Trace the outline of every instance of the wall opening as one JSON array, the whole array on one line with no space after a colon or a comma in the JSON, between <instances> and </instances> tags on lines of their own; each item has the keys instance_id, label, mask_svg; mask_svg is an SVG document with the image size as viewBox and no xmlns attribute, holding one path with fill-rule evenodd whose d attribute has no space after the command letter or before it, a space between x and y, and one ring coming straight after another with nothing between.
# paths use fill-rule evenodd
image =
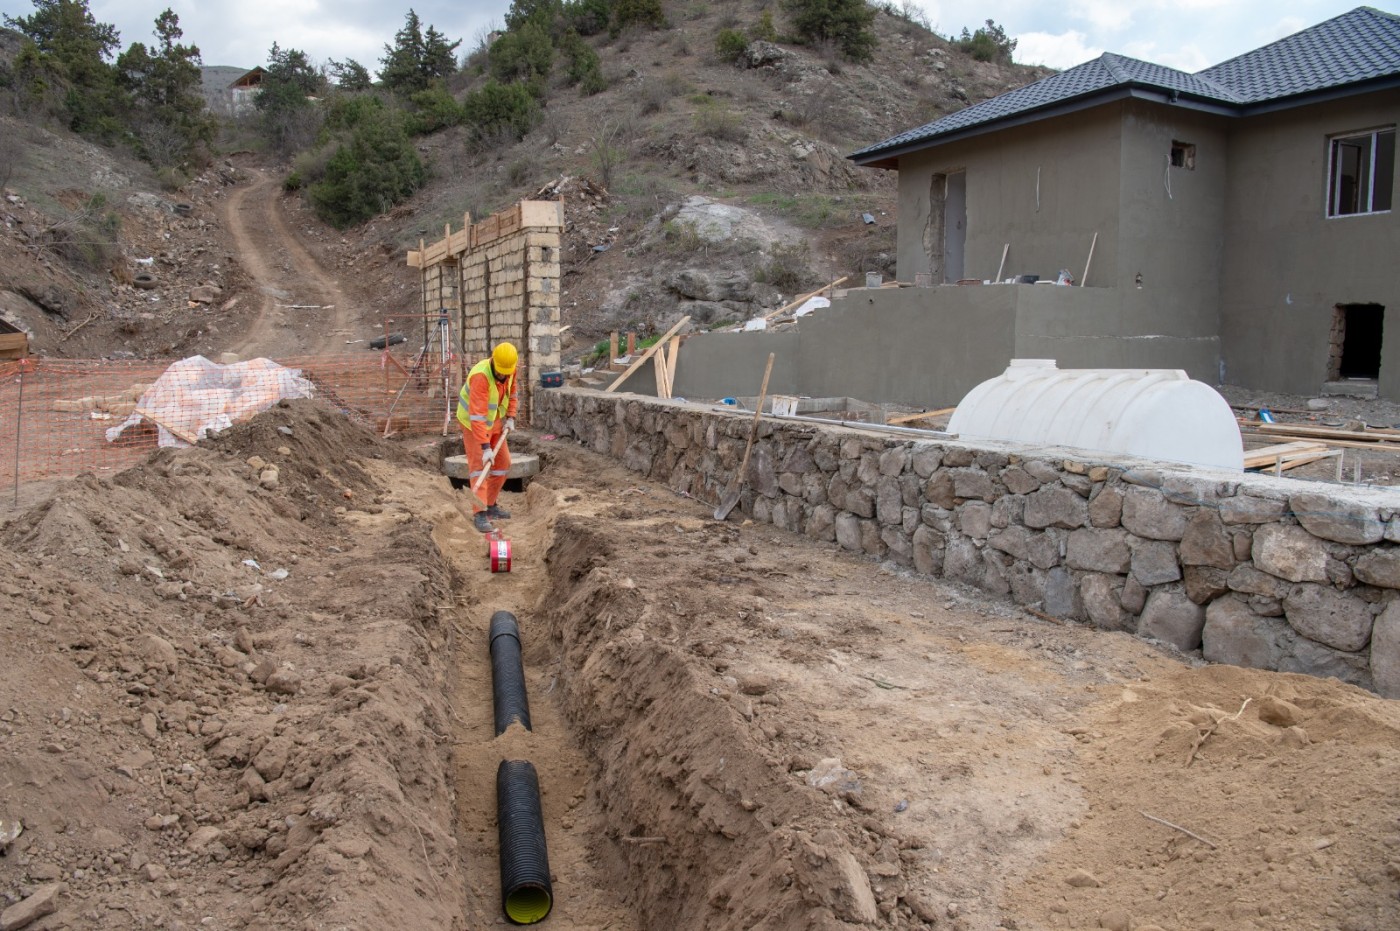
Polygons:
<instances>
[{"instance_id":1,"label":"wall opening","mask_svg":"<svg viewBox=\"0 0 1400 931\"><path fill-rule=\"evenodd\" d=\"M945 242L944 255L945 282L955 282L965 277L964 262L966 235L966 173L960 171L947 174L944 217L945 233L944 238Z\"/></svg>"},{"instance_id":2,"label":"wall opening","mask_svg":"<svg viewBox=\"0 0 1400 931\"><path fill-rule=\"evenodd\" d=\"M1328 380L1378 380L1380 366L1384 307L1378 304L1347 304L1335 306L1329 343Z\"/></svg>"},{"instance_id":3,"label":"wall opening","mask_svg":"<svg viewBox=\"0 0 1400 931\"><path fill-rule=\"evenodd\" d=\"M946 282L944 259L946 188L947 177L942 173L931 175L929 193L930 210L927 223L924 231L923 242L925 253L929 266L930 280L936 282Z\"/></svg>"},{"instance_id":4,"label":"wall opening","mask_svg":"<svg viewBox=\"0 0 1400 931\"><path fill-rule=\"evenodd\" d=\"M1173 141L1171 146L1170 159L1170 166L1187 170L1194 170L1196 157L1196 145L1177 141Z\"/></svg>"}]
</instances>

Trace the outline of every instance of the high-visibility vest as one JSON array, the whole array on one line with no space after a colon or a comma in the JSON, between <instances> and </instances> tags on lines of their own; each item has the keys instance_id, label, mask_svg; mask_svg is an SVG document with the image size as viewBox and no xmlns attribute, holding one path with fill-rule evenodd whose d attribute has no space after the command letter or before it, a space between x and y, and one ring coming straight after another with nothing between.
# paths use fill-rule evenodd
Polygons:
<instances>
[{"instance_id":1,"label":"high-visibility vest","mask_svg":"<svg viewBox=\"0 0 1400 931\"><path fill-rule=\"evenodd\" d=\"M469 427L473 421L486 422L489 432L493 432L496 424L506 418L515 377L514 373L507 377L504 392L500 391L491 367L492 359L488 356L469 371L467 378L460 390L457 407L457 418L462 425ZM488 410L485 416L471 414L469 410L470 400L470 380L479 373L486 379L488 387Z\"/></svg>"}]
</instances>

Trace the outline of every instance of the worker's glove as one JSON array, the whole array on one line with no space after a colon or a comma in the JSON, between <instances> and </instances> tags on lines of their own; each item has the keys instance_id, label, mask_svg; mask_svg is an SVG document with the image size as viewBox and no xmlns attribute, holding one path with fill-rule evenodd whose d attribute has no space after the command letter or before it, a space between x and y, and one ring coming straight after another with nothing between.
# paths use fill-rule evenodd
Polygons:
<instances>
[{"instance_id":1,"label":"worker's glove","mask_svg":"<svg viewBox=\"0 0 1400 931\"><path fill-rule=\"evenodd\" d=\"M494 449L488 444L482 444L482 458L484 467L489 467L494 461L496 454Z\"/></svg>"},{"instance_id":2,"label":"worker's glove","mask_svg":"<svg viewBox=\"0 0 1400 931\"><path fill-rule=\"evenodd\" d=\"M505 432L514 432L515 428L515 419L512 417L508 417L505 422Z\"/></svg>"}]
</instances>

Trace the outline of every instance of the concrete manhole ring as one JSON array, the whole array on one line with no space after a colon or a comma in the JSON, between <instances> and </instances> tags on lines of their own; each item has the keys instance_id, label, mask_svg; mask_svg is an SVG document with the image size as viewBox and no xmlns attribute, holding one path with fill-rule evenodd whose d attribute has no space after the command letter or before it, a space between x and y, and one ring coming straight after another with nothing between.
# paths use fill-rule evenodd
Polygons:
<instances>
[{"instance_id":1,"label":"concrete manhole ring","mask_svg":"<svg viewBox=\"0 0 1400 931\"><path fill-rule=\"evenodd\" d=\"M140 273L134 277L132 283L135 288L145 290L153 289L157 286L158 282L155 276L149 273Z\"/></svg>"}]
</instances>

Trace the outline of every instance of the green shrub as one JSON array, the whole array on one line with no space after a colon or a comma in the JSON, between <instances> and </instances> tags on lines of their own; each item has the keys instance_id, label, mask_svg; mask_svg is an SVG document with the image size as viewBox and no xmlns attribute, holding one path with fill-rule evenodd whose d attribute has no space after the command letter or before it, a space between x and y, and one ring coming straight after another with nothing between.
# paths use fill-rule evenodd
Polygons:
<instances>
[{"instance_id":1,"label":"green shrub","mask_svg":"<svg viewBox=\"0 0 1400 931\"><path fill-rule=\"evenodd\" d=\"M595 94L607 88L607 83L601 72L601 62L597 53L576 31L571 30L564 35L560 43L561 51L569 61L565 77L568 84L577 85L585 96Z\"/></svg>"},{"instance_id":2,"label":"green shrub","mask_svg":"<svg viewBox=\"0 0 1400 931\"><path fill-rule=\"evenodd\" d=\"M427 172L408 135L403 119L394 111L382 108L373 118L361 120L353 129L348 139L337 146L326 165L324 177L308 189L310 203L321 218L337 228L344 228L382 213L411 194L423 183Z\"/></svg>"},{"instance_id":3,"label":"green shrub","mask_svg":"<svg viewBox=\"0 0 1400 931\"><path fill-rule=\"evenodd\" d=\"M732 63L737 62L746 51L749 44L748 38L742 33L732 29L722 29L716 37L716 52L721 61Z\"/></svg>"},{"instance_id":4,"label":"green shrub","mask_svg":"<svg viewBox=\"0 0 1400 931\"><path fill-rule=\"evenodd\" d=\"M809 44L835 43L849 60L860 62L872 60L877 39L871 28L876 11L863 0L783 0L784 7L792 18L792 23L798 37Z\"/></svg>"},{"instance_id":5,"label":"green shrub","mask_svg":"<svg viewBox=\"0 0 1400 931\"><path fill-rule=\"evenodd\" d=\"M695 114L695 127L700 134L716 140L739 143L745 141L747 135L740 115L724 107L715 104L710 98L706 98L706 105L701 107Z\"/></svg>"},{"instance_id":6,"label":"green shrub","mask_svg":"<svg viewBox=\"0 0 1400 931\"><path fill-rule=\"evenodd\" d=\"M765 9L758 20L750 30L749 34L751 39L757 41L778 42L778 37L771 11Z\"/></svg>"},{"instance_id":7,"label":"green shrub","mask_svg":"<svg viewBox=\"0 0 1400 931\"><path fill-rule=\"evenodd\" d=\"M467 94L463 101L464 123L469 129L471 144L478 148L499 139L507 139L511 142L519 141L538 122L540 106L530 87L520 83L502 84L489 80L480 90Z\"/></svg>"},{"instance_id":8,"label":"green shrub","mask_svg":"<svg viewBox=\"0 0 1400 931\"><path fill-rule=\"evenodd\" d=\"M607 30L611 15L611 0L566 0L562 9L563 17L568 26L582 36L596 35Z\"/></svg>"},{"instance_id":9,"label":"green shrub","mask_svg":"<svg viewBox=\"0 0 1400 931\"><path fill-rule=\"evenodd\" d=\"M528 21L519 30L506 33L491 46L489 54L490 73L497 82L527 81L534 78L547 76L552 66L554 53L553 44L546 28L537 21Z\"/></svg>"},{"instance_id":10,"label":"green shrub","mask_svg":"<svg viewBox=\"0 0 1400 931\"><path fill-rule=\"evenodd\" d=\"M667 25L660 0L615 0L613 7L613 17L610 29L611 36L615 38L625 30L632 26L654 29L661 29Z\"/></svg>"},{"instance_id":11,"label":"green shrub","mask_svg":"<svg viewBox=\"0 0 1400 931\"><path fill-rule=\"evenodd\" d=\"M796 292L808 284L815 277L810 265L810 251L808 245L804 242L786 246L776 244L769 256L762 258L754 273L755 280L767 283L781 291Z\"/></svg>"},{"instance_id":12,"label":"green shrub","mask_svg":"<svg viewBox=\"0 0 1400 931\"><path fill-rule=\"evenodd\" d=\"M433 85L427 89L411 94L410 101L412 110L407 131L414 135L425 135L447 127L459 125L464 119L463 108L442 85Z\"/></svg>"},{"instance_id":13,"label":"green shrub","mask_svg":"<svg viewBox=\"0 0 1400 931\"><path fill-rule=\"evenodd\" d=\"M954 44L961 51L979 61L1008 65L1012 63L1012 56L1017 44L1017 40L1009 38L1002 27L989 18L985 26L970 34L965 27L960 37Z\"/></svg>"}]
</instances>

